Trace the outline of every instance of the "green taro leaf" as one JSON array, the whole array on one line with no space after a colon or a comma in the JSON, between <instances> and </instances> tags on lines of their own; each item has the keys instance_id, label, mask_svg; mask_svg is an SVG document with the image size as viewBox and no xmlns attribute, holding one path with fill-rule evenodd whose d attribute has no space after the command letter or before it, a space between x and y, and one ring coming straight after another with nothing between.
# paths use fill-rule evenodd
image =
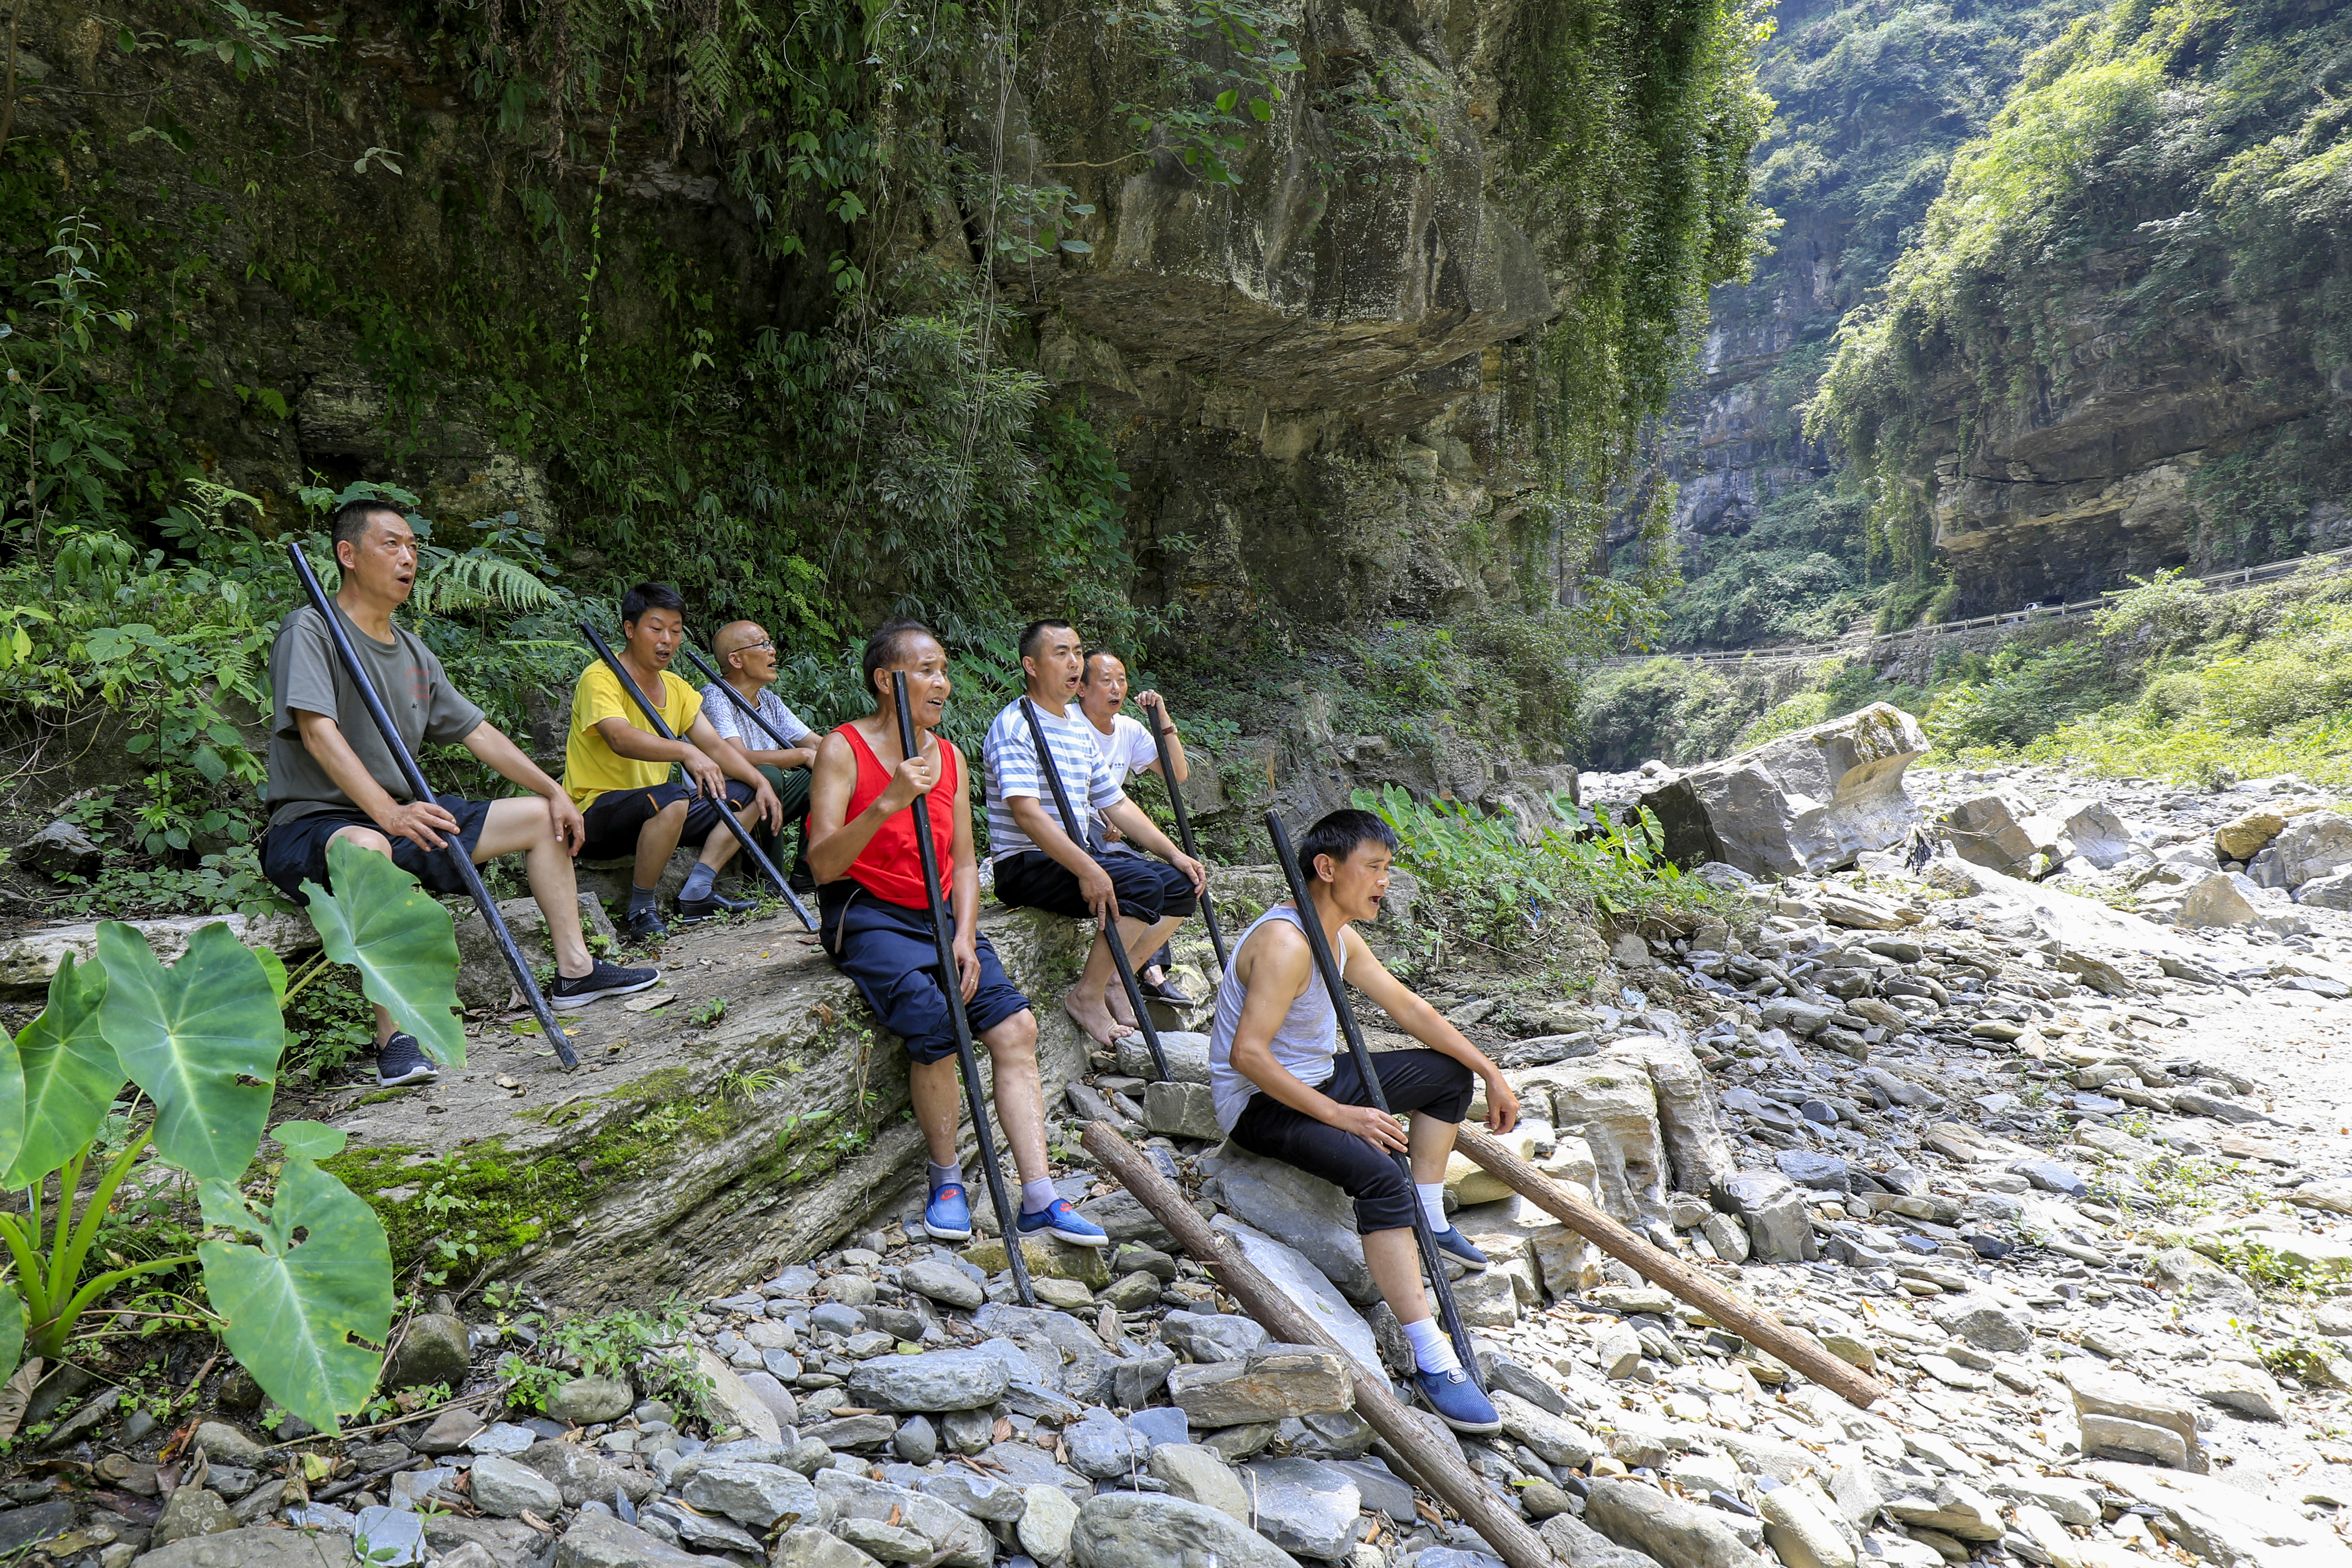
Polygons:
<instances>
[{"instance_id":1,"label":"green taro leaf","mask_svg":"<svg viewBox=\"0 0 2352 1568\"><path fill-rule=\"evenodd\" d=\"M467 1059L455 988L458 957L450 914L388 857L340 839L329 845L329 872L337 890L333 894L306 882L310 915L330 958L358 968L365 998L390 1012L397 1028L413 1035L430 1057L446 1067L464 1067Z\"/></svg>"},{"instance_id":2,"label":"green taro leaf","mask_svg":"<svg viewBox=\"0 0 2352 1568\"><path fill-rule=\"evenodd\" d=\"M0 1285L0 1384L14 1375L19 1364L25 1338L26 1314L22 1299L13 1288Z\"/></svg>"},{"instance_id":3,"label":"green taro leaf","mask_svg":"<svg viewBox=\"0 0 2352 1568\"><path fill-rule=\"evenodd\" d=\"M0 1029L0 1170L9 1169L16 1163L22 1145L25 1125L25 1083L17 1045L4 1029Z\"/></svg>"},{"instance_id":4,"label":"green taro leaf","mask_svg":"<svg viewBox=\"0 0 2352 1568\"><path fill-rule=\"evenodd\" d=\"M0 1162L0 1189L23 1190L62 1166L73 1153L94 1139L127 1075L115 1051L100 1033L100 1003L107 991L107 972L100 964L78 965L70 953L64 956L50 985L47 1005L15 1042L22 1071L23 1138L12 1162Z\"/></svg>"},{"instance_id":5,"label":"green taro leaf","mask_svg":"<svg viewBox=\"0 0 2352 1568\"><path fill-rule=\"evenodd\" d=\"M379 1375L393 1312L391 1261L386 1233L373 1210L332 1176L298 1155L282 1166L271 1211L266 1219L257 1216L231 1182L208 1180L199 1189L206 1222L259 1237L260 1247L208 1239L197 1249L212 1307L225 1318L224 1341L269 1396L322 1432L335 1432L339 1416L358 1410L369 1396Z\"/></svg>"},{"instance_id":6,"label":"green taro leaf","mask_svg":"<svg viewBox=\"0 0 2352 1568\"><path fill-rule=\"evenodd\" d=\"M100 1011L100 1030L127 1073L157 1105L154 1144L163 1159L202 1179L236 1180L252 1161L266 1123L285 1030L267 974L253 954L221 922L201 926L174 967L163 968L133 927L110 921L100 925L99 955L109 982Z\"/></svg>"},{"instance_id":7,"label":"green taro leaf","mask_svg":"<svg viewBox=\"0 0 2352 1568\"><path fill-rule=\"evenodd\" d=\"M348 1135L340 1129L318 1122L295 1120L284 1122L271 1129L271 1133L289 1156L316 1161L330 1158L342 1152L347 1145Z\"/></svg>"},{"instance_id":8,"label":"green taro leaf","mask_svg":"<svg viewBox=\"0 0 2352 1568\"><path fill-rule=\"evenodd\" d=\"M281 1009L285 1003L289 977L283 961L275 950L265 945L251 948L271 982L275 995Z\"/></svg>"}]
</instances>

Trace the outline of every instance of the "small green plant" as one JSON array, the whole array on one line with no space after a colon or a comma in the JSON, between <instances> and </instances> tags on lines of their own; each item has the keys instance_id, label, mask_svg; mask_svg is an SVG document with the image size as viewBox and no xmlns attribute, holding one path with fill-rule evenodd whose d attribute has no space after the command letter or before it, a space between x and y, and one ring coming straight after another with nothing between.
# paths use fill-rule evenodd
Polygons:
<instances>
[{"instance_id":1,"label":"small green plant","mask_svg":"<svg viewBox=\"0 0 2352 1568\"><path fill-rule=\"evenodd\" d=\"M716 1086L717 1097L724 1101L736 1102L748 1101L781 1085L785 1076L774 1069L762 1069L746 1072L730 1072L721 1076Z\"/></svg>"},{"instance_id":2,"label":"small green plant","mask_svg":"<svg viewBox=\"0 0 2352 1568\"><path fill-rule=\"evenodd\" d=\"M695 1027L705 1028L714 1026L726 1017L729 1006L728 999L723 997L714 997L690 1015L689 1020Z\"/></svg>"},{"instance_id":3,"label":"small green plant","mask_svg":"<svg viewBox=\"0 0 2352 1568\"><path fill-rule=\"evenodd\" d=\"M674 1298L655 1309L626 1309L602 1315L573 1313L543 1333L528 1356L509 1351L497 1367L510 1406L545 1411L547 1396L574 1376L598 1376L632 1382L641 1398L664 1398L686 1410L699 1410L709 1391L709 1380L698 1371L692 1348L680 1343L692 1307L680 1298Z\"/></svg>"},{"instance_id":4,"label":"small green plant","mask_svg":"<svg viewBox=\"0 0 2352 1568\"><path fill-rule=\"evenodd\" d=\"M177 40L179 48L193 54L206 54L231 67L239 80L275 68L285 55L294 49L321 49L336 41L331 37L298 34L289 31L294 25L289 17L276 12L253 10L238 0L215 0L215 4L228 26L219 34Z\"/></svg>"}]
</instances>

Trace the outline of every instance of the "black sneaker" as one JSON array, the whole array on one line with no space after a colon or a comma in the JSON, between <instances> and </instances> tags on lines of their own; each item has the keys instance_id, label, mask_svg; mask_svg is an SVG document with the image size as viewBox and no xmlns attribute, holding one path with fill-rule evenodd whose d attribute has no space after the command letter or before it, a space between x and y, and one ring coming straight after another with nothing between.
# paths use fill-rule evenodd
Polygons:
<instances>
[{"instance_id":1,"label":"black sneaker","mask_svg":"<svg viewBox=\"0 0 2352 1568\"><path fill-rule=\"evenodd\" d=\"M437 1081L438 1070L425 1054L415 1038L404 1032L394 1032L378 1050L376 1073L380 1085L388 1087Z\"/></svg>"},{"instance_id":2,"label":"black sneaker","mask_svg":"<svg viewBox=\"0 0 2352 1568\"><path fill-rule=\"evenodd\" d=\"M659 982L660 971L653 967L623 967L597 958L590 974L577 978L558 977L550 989L550 997L556 1001L584 1004L608 997L617 997L647 989Z\"/></svg>"},{"instance_id":3,"label":"black sneaker","mask_svg":"<svg viewBox=\"0 0 2352 1568\"><path fill-rule=\"evenodd\" d=\"M1144 997L1179 1007L1192 1007L1195 999L1177 987L1171 977L1163 975L1160 979L1146 981L1139 979L1139 988Z\"/></svg>"},{"instance_id":4,"label":"black sneaker","mask_svg":"<svg viewBox=\"0 0 2352 1568\"><path fill-rule=\"evenodd\" d=\"M640 911L626 914L615 925L616 936L625 943L637 945L658 943L666 939L669 934L667 925L654 908L649 907Z\"/></svg>"},{"instance_id":5,"label":"black sneaker","mask_svg":"<svg viewBox=\"0 0 2352 1568\"><path fill-rule=\"evenodd\" d=\"M676 907L681 924L696 923L716 917L749 912L756 907L754 902L734 900L718 893L715 888L704 897L695 899L678 898Z\"/></svg>"}]
</instances>

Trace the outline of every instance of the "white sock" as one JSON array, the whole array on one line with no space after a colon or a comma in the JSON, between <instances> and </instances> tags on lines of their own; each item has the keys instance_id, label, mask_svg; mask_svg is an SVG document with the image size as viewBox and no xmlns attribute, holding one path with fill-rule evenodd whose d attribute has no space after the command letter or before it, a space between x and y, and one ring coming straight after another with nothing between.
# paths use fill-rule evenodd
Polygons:
<instances>
[{"instance_id":1,"label":"white sock","mask_svg":"<svg viewBox=\"0 0 2352 1568\"><path fill-rule=\"evenodd\" d=\"M1431 1317L1401 1325L1412 1347L1417 1366L1422 1372L1434 1373L1454 1370L1461 1365L1458 1356L1444 1330L1434 1318Z\"/></svg>"},{"instance_id":2,"label":"white sock","mask_svg":"<svg viewBox=\"0 0 2352 1568\"><path fill-rule=\"evenodd\" d=\"M1434 1184L1414 1184L1420 1201L1433 1232L1441 1234L1451 1227L1446 1215L1444 1198L1444 1185L1442 1181Z\"/></svg>"},{"instance_id":3,"label":"white sock","mask_svg":"<svg viewBox=\"0 0 2352 1568\"><path fill-rule=\"evenodd\" d=\"M927 1161L929 1188L934 1191L945 1185L965 1186L961 1166L931 1164Z\"/></svg>"},{"instance_id":4,"label":"white sock","mask_svg":"<svg viewBox=\"0 0 2352 1568\"><path fill-rule=\"evenodd\" d=\"M1034 1214L1043 1212L1060 1197L1050 1179L1042 1178L1037 1181L1024 1182L1022 1213Z\"/></svg>"}]
</instances>

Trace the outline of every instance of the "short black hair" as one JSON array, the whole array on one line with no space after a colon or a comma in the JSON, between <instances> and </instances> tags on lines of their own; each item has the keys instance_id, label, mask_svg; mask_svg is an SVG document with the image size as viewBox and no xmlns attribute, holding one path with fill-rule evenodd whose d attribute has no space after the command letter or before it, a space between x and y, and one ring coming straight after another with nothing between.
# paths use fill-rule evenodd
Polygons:
<instances>
[{"instance_id":1,"label":"short black hair","mask_svg":"<svg viewBox=\"0 0 2352 1568\"><path fill-rule=\"evenodd\" d=\"M1127 661L1113 650L1098 648L1086 650L1082 656L1082 678L1091 680L1093 661L1100 657L1118 659L1124 666Z\"/></svg>"},{"instance_id":2,"label":"short black hair","mask_svg":"<svg viewBox=\"0 0 2352 1568\"><path fill-rule=\"evenodd\" d=\"M1035 655L1046 632L1073 630L1071 623L1063 619L1039 619L1030 622L1023 629L1018 641L1018 656L1024 660Z\"/></svg>"},{"instance_id":3,"label":"short black hair","mask_svg":"<svg viewBox=\"0 0 2352 1568\"><path fill-rule=\"evenodd\" d=\"M1311 883L1315 877L1315 864L1318 856L1329 855L1336 864L1344 863L1356 848L1367 841L1378 841L1393 854L1399 849L1399 840L1391 826L1373 811L1349 808L1334 810L1315 822L1301 838L1297 845L1302 872Z\"/></svg>"},{"instance_id":4,"label":"short black hair","mask_svg":"<svg viewBox=\"0 0 2352 1568\"><path fill-rule=\"evenodd\" d=\"M330 521L331 551L344 542L357 543L362 539L373 517L379 515L388 515L405 521L405 515L400 507L383 499L373 497L361 497L347 501L336 508Z\"/></svg>"},{"instance_id":5,"label":"short black hair","mask_svg":"<svg viewBox=\"0 0 2352 1568\"><path fill-rule=\"evenodd\" d=\"M621 603L621 622L624 626L635 623L648 610L663 610L676 613L683 618L687 612L686 602L677 591L665 584L641 581L627 591Z\"/></svg>"},{"instance_id":6,"label":"short black hair","mask_svg":"<svg viewBox=\"0 0 2352 1568\"><path fill-rule=\"evenodd\" d=\"M861 661L864 678L868 693L878 693L873 678L876 674L899 659L907 643L918 635L939 639L924 622L909 618L898 618L884 623L871 633L866 644Z\"/></svg>"}]
</instances>

